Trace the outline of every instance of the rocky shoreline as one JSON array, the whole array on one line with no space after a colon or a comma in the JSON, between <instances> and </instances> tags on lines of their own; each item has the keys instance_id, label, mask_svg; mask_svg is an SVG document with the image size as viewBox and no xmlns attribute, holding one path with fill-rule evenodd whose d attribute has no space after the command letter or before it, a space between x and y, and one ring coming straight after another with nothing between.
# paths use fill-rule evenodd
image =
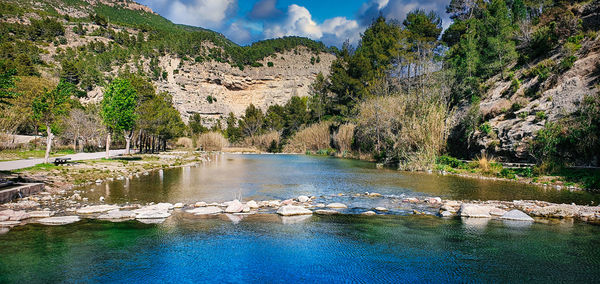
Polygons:
<instances>
[{"instance_id":1,"label":"rocky shoreline","mask_svg":"<svg viewBox=\"0 0 600 284\"><path fill-rule=\"evenodd\" d=\"M437 216L441 218L495 219L517 222L537 222L548 223L553 219L576 220L596 224L600 223L600 206L569 205L538 201L521 200L515 201L471 201L443 200L438 197L406 198L390 197L375 193L349 195L352 199L387 199L392 206L367 208L350 206L341 202L321 203L327 197L304 196L283 200L248 201L244 202L238 200L210 203L200 201L191 203L126 204L122 205L108 204L84 205L53 211L32 200L23 200L3 205L5 209L0 211L0 232L6 233L12 227L33 223L48 225L61 225L74 223L84 219L95 219L116 222L131 220L152 224L161 223L174 215L191 216L216 216L225 215L234 222L238 222L247 215L258 214L277 214L283 218L292 217L304 219L314 215L359 215L366 216L389 215L408 215L412 214ZM298 216L309 216L303 218Z\"/></svg>"}]
</instances>

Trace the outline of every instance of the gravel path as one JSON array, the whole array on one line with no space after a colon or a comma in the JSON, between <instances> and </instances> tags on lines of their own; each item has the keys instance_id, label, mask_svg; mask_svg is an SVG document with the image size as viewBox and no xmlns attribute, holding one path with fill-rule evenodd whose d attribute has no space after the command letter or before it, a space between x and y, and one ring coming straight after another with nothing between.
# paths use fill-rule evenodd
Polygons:
<instances>
[{"instance_id":1,"label":"gravel path","mask_svg":"<svg viewBox=\"0 0 600 284\"><path fill-rule=\"evenodd\" d=\"M44 163L44 158L38 158L36 159L26 159L10 161L0 162L0 171L9 171L26 168L34 166L38 164ZM62 156L59 158L71 158L71 161L91 160L95 159L99 159L105 157L105 153L103 150L102 152L88 153L80 153ZM110 156L116 156L124 154L126 150L110 150ZM53 157L49 159L52 162L56 158L60 157Z\"/></svg>"}]
</instances>

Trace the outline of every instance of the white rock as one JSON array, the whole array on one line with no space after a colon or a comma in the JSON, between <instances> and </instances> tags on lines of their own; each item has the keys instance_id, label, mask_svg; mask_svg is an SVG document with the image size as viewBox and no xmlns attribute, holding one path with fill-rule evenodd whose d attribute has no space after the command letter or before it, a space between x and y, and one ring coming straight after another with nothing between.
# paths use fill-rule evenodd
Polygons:
<instances>
[{"instance_id":1,"label":"white rock","mask_svg":"<svg viewBox=\"0 0 600 284\"><path fill-rule=\"evenodd\" d=\"M237 199L230 202L228 202L228 204L225 210L226 213L237 213L242 212L244 207L242 203L238 200Z\"/></svg>"},{"instance_id":2,"label":"white rock","mask_svg":"<svg viewBox=\"0 0 600 284\"><path fill-rule=\"evenodd\" d=\"M83 207L77 210L76 213L81 214L88 214L101 213L119 209L119 207L115 205L96 205L94 206L89 206Z\"/></svg>"},{"instance_id":3,"label":"white rock","mask_svg":"<svg viewBox=\"0 0 600 284\"><path fill-rule=\"evenodd\" d=\"M306 202L307 202L311 199L307 196L302 195L297 197L298 201L303 203Z\"/></svg>"},{"instance_id":4,"label":"white rock","mask_svg":"<svg viewBox=\"0 0 600 284\"><path fill-rule=\"evenodd\" d=\"M439 214L443 217L452 217L454 214L452 212L448 211L443 211Z\"/></svg>"},{"instance_id":5,"label":"white rock","mask_svg":"<svg viewBox=\"0 0 600 284\"><path fill-rule=\"evenodd\" d=\"M205 202L197 202L193 205L196 207L206 207L207 205L207 203Z\"/></svg>"},{"instance_id":6,"label":"white rock","mask_svg":"<svg viewBox=\"0 0 600 284\"><path fill-rule=\"evenodd\" d=\"M253 200L249 201L246 204L249 208L254 209L260 208L259 207L259 206L257 202Z\"/></svg>"},{"instance_id":7,"label":"white rock","mask_svg":"<svg viewBox=\"0 0 600 284\"><path fill-rule=\"evenodd\" d=\"M243 207L242 212L247 213L248 213L252 210L251 209L248 205L243 205Z\"/></svg>"},{"instance_id":8,"label":"white rock","mask_svg":"<svg viewBox=\"0 0 600 284\"><path fill-rule=\"evenodd\" d=\"M268 206L271 207L279 207L281 204L282 203L278 200L272 200L268 201Z\"/></svg>"},{"instance_id":9,"label":"white rock","mask_svg":"<svg viewBox=\"0 0 600 284\"><path fill-rule=\"evenodd\" d=\"M0 216L0 222L8 221L10 218L9 216L1 215Z\"/></svg>"},{"instance_id":10,"label":"white rock","mask_svg":"<svg viewBox=\"0 0 600 284\"><path fill-rule=\"evenodd\" d=\"M499 208L498 208L495 207L490 209L489 214L493 216L501 216L508 212L504 210Z\"/></svg>"},{"instance_id":11,"label":"white rock","mask_svg":"<svg viewBox=\"0 0 600 284\"><path fill-rule=\"evenodd\" d=\"M17 221L2 221L4 222L0 222L0 228L3 227L11 227L16 226L21 224L21 222Z\"/></svg>"},{"instance_id":12,"label":"white rock","mask_svg":"<svg viewBox=\"0 0 600 284\"><path fill-rule=\"evenodd\" d=\"M326 206L326 207L330 208L343 209L348 207L344 204L340 203L331 203Z\"/></svg>"},{"instance_id":13,"label":"white rock","mask_svg":"<svg viewBox=\"0 0 600 284\"><path fill-rule=\"evenodd\" d=\"M515 209L508 212L507 212L500 217L501 219L519 221L534 221L534 219L525 213L519 210Z\"/></svg>"},{"instance_id":14,"label":"white rock","mask_svg":"<svg viewBox=\"0 0 600 284\"><path fill-rule=\"evenodd\" d=\"M224 211L220 208L215 206L211 206L207 207L201 207L193 209L187 210L185 211L188 213L194 214L197 215L201 215L218 214L223 212Z\"/></svg>"},{"instance_id":15,"label":"white rock","mask_svg":"<svg viewBox=\"0 0 600 284\"><path fill-rule=\"evenodd\" d=\"M299 206L290 205L286 205L286 206L281 207L277 210L277 214L284 216L305 215L313 214L313 212L312 211Z\"/></svg>"},{"instance_id":16,"label":"white rock","mask_svg":"<svg viewBox=\"0 0 600 284\"><path fill-rule=\"evenodd\" d=\"M390 210L384 207L375 207L374 209L378 211L382 211L383 212L388 211Z\"/></svg>"},{"instance_id":17,"label":"white rock","mask_svg":"<svg viewBox=\"0 0 600 284\"><path fill-rule=\"evenodd\" d=\"M374 215L377 215L377 213L373 211L367 211L360 214L363 215L370 216Z\"/></svg>"},{"instance_id":18,"label":"white rock","mask_svg":"<svg viewBox=\"0 0 600 284\"><path fill-rule=\"evenodd\" d=\"M318 210L317 210L313 213L320 215L331 215L340 214L340 212L335 210L328 210L320 209Z\"/></svg>"},{"instance_id":19,"label":"white rock","mask_svg":"<svg viewBox=\"0 0 600 284\"><path fill-rule=\"evenodd\" d=\"M96 218L99 219L125 219L135 218L136 216L135 212L130 211L126 211L114 210L101 215Z\"/></svg>"},{"instance_id":20,"label":"white rock","mask_svg":"<svg viewBox=\"0 0 600 284\"><path fill-rule=\"evenodd\" d=\"M99 179L95 181L95 183L100 184L103 182L101 179Z\"/></svg>"},{"instance_id":21,"label":"white rock","mask_svg":"<svg viewBox=\"0 0 600 284\"><path fill-rule=\"evenodd\" d=\"M134 217L137 219L162 219L167 218L172 215L171 214L167 212L163 211L155 211L151 212L146 212L139 214L138 214Z\"/></svg>"},{"instance_id":22,"label":"white rock","mask_svg":"<svg viewBox=\"0 0 600 284\"><path fill-rule=\"evenodd\" d=\"M149 219L137 219L137 221L146 224L158 224L162 223L167 219L163 218L153 218Z\"/></svg>"},{"instance_id":23,"label":"white rock","mask_svg":"<svg viewBox=\"0 0 600 284\"><path fill-rule=\"evenodd\" d=\"M45 218L50 217L54 215L54 213L53 211L49 211L45 210L43 211L35 211L29 212L30 217L33 218Z\"/></svg>"},{"instance_id":24,"label":"white rock","mask_svg":"<svg viewBox=\"0 0 600 284\"><path fill-rule=\"evenodd\" d=\"M460 208L460 216L464 217L479 218L491 218L490 211L493 207L482 205L473 204L469 204L463 203Z\"/></svg>"},{"instance_id":25,"label":"white rock","mask_svg":"<svg viewBox=\"0 0 600 284\"><path fill-rule=\"evenodd\" d=\"M177 203L172 206L175 208L183 208L184 206L184 204L182 203Z\"/></svg>"},{"instance_id":26,"label":"white rock","mask_svg":"<svg viewBox=\"0 0 600 284\"><path fill-rule=\"evenodd\" d=\"M80 217L78 216L61 216L59 217L51 217L39 219L37 221L38 223L46 225L63 225L73 223L80 221Z\"/></svg>"}]
</instances>

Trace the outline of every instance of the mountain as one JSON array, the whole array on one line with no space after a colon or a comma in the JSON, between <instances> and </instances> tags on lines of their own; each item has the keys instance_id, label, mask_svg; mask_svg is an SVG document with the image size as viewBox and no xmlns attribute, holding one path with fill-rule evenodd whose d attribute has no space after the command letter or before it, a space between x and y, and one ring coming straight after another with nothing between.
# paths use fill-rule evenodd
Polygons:
<instances>
[{"instance_id":1,"label":"mountain","mask_svg":"<svg viewBox=\"0 0 600 284\"><path fill-rule=\"evenodd\" d=\"M335 58L332 51L321 43L298 37L290 37L261 41L248 46L239 46L216 32L201 28L175 24L153 12L150 8L129 0L49 0L37 1L9 0L0 3L2 37L0 47L6 68L15 68L19 76L40 76L57 81L61 78L71 81L87 92L87 96L81 99L84 103L97 102L101 99L104 85L121 72L133 72L148 76L158 90L169 92L173 97L173 102L185 121L195 113L201 114L208 126L232 112L239 116L250 103L264 109L273 104L282 104L295 95L308 96L308 87L319 72L327 74L330 64Z\"/></svg>"}]
</instances>

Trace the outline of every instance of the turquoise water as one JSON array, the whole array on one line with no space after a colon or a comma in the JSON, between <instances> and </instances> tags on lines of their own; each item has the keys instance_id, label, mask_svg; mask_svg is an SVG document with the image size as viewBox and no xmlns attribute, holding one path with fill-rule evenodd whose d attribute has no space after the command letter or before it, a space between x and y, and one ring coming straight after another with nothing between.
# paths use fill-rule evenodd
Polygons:
<instances>
[{"instance_id":1,"label":"turquoise water","mask_svg":"<svg viewBox=\"0 0 600 284\"><path fill-rule=\"evenodd\" d=\"M116 224L94 221L84 221L70 226L52 227L33 225L17 228L5 235L0 235L0 282L24 283L47 282L193 283L203 282L254 283L286 283L309 282L346 283L351 282L372 283L425 282L567 282L594 283L600 276L600 227L583 224L534 224L526 227L490 220L488 224L448 220L430 216L396 216L366 217L359 216L309 217L305 220L285 221L274 215L253 215L236 224L225 218L194 219L176 218L160 225L145 225L134 221Z\"/></svg>"},{"instance_id":2,"label":"turquoise water","mask_svg":"<svg viewBox=\"0 0 600 284\"><path fill-rule=\"evenodd\" d=\"M449 283L482 282L563 282L592 283L600 280L600 227L566 220L525 223L483 219L445 219L432 216L411 215L401 210L392 210L390 215L372 217L356 215L282 217L272 214L242 216L225 214L209 217L200 217L176 212L162 224L143 224L136 221L113 223L87 219L71 225L54 227L31 224L14 228L0 236L0 283L199 283L365 283L440 282ZM82 189L90 199L105 197L109 203L164 201L172 202L223 201L241 195L245 200L284 199L304 194L317 195L319 200L345 202L353 207L370 208L390 198L353 198L352 193L377 192L390 196L439 196L458 199L540 199L557 202L598 203L598 196L590 193L549 190L507 182L493 182L447 176L403 173L390 170L377 170L371 163L318 157L271 155L223 155L213 163L198 167L165 170L135 179L112 182Z\"/></svg>"}]
</instances>

